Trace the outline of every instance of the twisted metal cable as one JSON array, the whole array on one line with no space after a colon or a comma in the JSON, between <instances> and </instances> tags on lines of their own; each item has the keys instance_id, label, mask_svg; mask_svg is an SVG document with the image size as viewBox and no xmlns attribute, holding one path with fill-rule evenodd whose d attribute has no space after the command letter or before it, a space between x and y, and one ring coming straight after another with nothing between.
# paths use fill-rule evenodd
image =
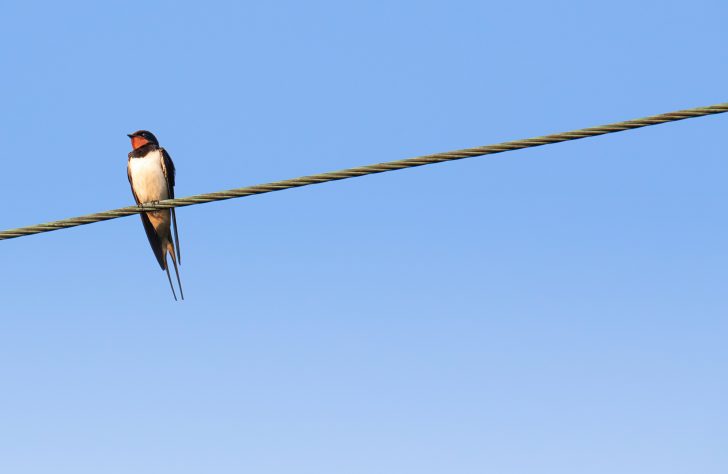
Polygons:
<instances>
[{"instance_id":1,"label":"twisted metal cable","mask_svg":"<svg viewBox=\"0 0 728 474\"><path fill-rule=\"evenodd\" d=\"M728 102L710 106L694 108L599 126L538 137L505 142L491 145L433 154L312 175L218 192L214 192L135 206L130 206L102 212L4 231L0 232L0 240L4 240L119 218L148 211L187 206L260 194L327 182L443 162L516 150L596 136L697 117L728 112Z\"/></svg>"}]
</instances>

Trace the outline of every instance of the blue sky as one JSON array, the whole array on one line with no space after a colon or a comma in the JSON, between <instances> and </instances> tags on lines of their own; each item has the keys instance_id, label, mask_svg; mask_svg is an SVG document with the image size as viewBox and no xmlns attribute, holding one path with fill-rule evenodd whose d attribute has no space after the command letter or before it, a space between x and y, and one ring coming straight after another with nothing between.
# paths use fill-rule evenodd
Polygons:
<instances>
[{"instance_id":1,"label":"blue sky","mask_svg":"<svg viewBox=\"0 0 728 474\"><path fill-rule=\"evenodd\" d=\"M728 263L726 116L715 116L569 143L182 209L179 215L186 302L174 303L136 217L0 243L2 314L0 321L0 471L16 473L294 472L299 473L724 473L728 465L726 274ZM725 1L608 2L160 2L5 2L0 19L0 140L2 151L0 228L5 229L132 204L125 171L129 131L153 130L177 163L179 197L359 165L573 129L727 100Z\"/></svg>"}]
</instances>

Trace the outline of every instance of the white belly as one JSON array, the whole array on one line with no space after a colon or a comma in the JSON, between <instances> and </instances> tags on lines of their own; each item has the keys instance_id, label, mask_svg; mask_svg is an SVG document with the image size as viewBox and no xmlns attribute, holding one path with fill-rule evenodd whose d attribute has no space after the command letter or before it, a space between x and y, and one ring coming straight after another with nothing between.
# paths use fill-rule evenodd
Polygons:
<instances>
[{"instance_id":1,"label":"white belly","mask_svg":"<svg viewBox=\"0 0 728 474\"><path fill-rule=\"evenodd\" d=\"M167 184L162 167L162 159L161 152L157 150L149 153L144 158L134 158L130 159L128 164L134 190L141 203L168 199L168 191Z\"/></svg>"}]
</instances>

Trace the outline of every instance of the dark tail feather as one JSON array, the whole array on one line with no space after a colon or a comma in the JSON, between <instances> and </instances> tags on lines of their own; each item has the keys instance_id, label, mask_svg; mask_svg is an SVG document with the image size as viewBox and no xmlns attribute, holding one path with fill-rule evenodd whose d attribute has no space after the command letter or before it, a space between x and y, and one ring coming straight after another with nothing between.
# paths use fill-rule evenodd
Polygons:
<instances>
[{"instance_id":1,"label":"dark tail feather","mask_svg":"<svg viewBox=\"0 0 728 474\"><path fill-rule=\"evenodd\" d=\"M171 217L173 226L174 234L175 245L176 255L180 266L181 264L181 257L179 241L177 226L175 208L171 208ZM180 289L181 292L181 286Z\"/></svg>"},{"instance_id":2,"label":"dark tail feather","mask_svg":"<svg viewBox=\"0 0 728 474\"><path fill-rule=\"evenodd\" d=\"M169 253L171 255L175 271L182 300L184 300L184 296L180 278L178 267L177 258L175 254L176 253L174 248L172 248Z\"/></svg>"},{"instance_id":3,"label":"dark tail feather","mask_svg":"<svg viewBox=\"0 0 728 474\"><path fill-rule=\"evenodd\" d=\"M178 301L176 295L172 282L168 265L166 265L165 268L168 278L171 290L172 290L173 296L175 301ZM176 264L175 262L175 266L176 268Z\"/></svg>"}]
</instances>

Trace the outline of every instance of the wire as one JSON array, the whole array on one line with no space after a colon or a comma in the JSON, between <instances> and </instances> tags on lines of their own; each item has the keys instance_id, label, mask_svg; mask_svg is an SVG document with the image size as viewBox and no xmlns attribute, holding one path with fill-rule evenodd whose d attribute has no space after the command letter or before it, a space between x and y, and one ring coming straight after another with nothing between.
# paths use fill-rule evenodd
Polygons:
<instances>
[{"instance_id":1,"label":"wire","mask_svg":"<svg viewBox=\"0 0 728 474\"><path fill-rule=\"evenodd\" d=\"M440 153L346 169L223 191L203 194L116 209L47 223L12 229L0 232L0 240L4 240L109 220L149 211L194 205L243 197L333 181L449 161L510 151L591 137L692 118L728 112L728 102L704 107L699 107L594 127L472 148Z\"/></svg>"}]
</instances>

